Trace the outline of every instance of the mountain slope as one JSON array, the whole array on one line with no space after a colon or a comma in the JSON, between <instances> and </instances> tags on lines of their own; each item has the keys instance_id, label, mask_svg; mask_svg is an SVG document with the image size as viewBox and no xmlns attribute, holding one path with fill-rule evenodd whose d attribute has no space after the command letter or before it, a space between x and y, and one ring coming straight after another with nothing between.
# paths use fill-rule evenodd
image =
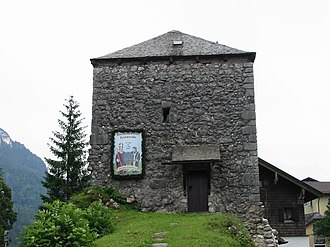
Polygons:
<instances>
[{"instance_id":1,"label":"mountain slope","mask_svg":"<svg viewBox=\"0 0 330 247\"><path fill-rule=\"evenodd\" d=\"M18 213L17 220L11 233L11 237L13 241L13 246L16 242L15 239L19 236L19 232L23 230L23 225L29 225L34 218L34 214L42 203L39 195L46 192L41 183L46 167L43 161L37 156L31 152L22 144L12 140L8 134L4 130L0 128L0 168L2 171L3 177L5 181L11 188L14 202L14 210Z\"/></svg>"}]
</instances>

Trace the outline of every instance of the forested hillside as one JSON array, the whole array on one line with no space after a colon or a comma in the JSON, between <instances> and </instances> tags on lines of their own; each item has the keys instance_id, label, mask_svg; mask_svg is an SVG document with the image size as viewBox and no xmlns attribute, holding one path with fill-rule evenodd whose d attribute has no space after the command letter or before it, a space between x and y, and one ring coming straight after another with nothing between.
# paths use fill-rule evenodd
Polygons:
<instances>
[{"instance_id":1,"label":"forested hillside","mask_svg":"<svg viewBox=\"0 0 330 247\"><path fill-rule=\"evenodd\" d=\"M15 239L19 236L19 232L23 230L23 225L29 225L34 218L34 214L42 203L39 195L46 192L41 183L46 168L44 162L37 156L31 152L22 144L16 141L12 141L7 133L0 128L0 167L2 170L3 177L6 183L8 184L12 191L14 206L14 211L17 212L17 220L14 226L13 230L11 230L12 246L15 246L16 242Z\"/></svg>"}]
</instances>

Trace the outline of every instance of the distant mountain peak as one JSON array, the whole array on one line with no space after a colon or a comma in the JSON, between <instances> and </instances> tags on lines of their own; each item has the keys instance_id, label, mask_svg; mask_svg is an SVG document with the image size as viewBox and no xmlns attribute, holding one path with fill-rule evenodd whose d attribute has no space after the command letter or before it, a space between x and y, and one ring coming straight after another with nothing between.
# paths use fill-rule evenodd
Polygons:
<instances>
[{"instance_id":1,"label":"distant mountain peak","mask_svg":"<svg viewBox=\"0 0 330 247\"><path fill-rule=\"evenodd\" d=\"M6 131L4 131L1 127L0 130L0 146L2 143L6 143L8 145L12 146L13 141L12 140Z\"/></svg>"},{"instance_id":2,"label":"distant mountain peak","mask_svg":"<svg viewBox=\"0 0 330 247\"><path fill-rule=\"evenodd\" d=\"M0 169L4 180L10 187L12 191L12 196L15 210L18 214L17 219L10 234L12 241L11 246L17 246L18 242L17 238L19 238L24 225L30 225L34 219L34 215L38 208L43 203L39 195L48 193L42 185L43 177L45 174L46 166L42 159L34 154L22 144L11 139L7 132L0 128ZM3 241L1 238L0 241L0 246L4 246L1 244Z\"/></svg>"}]
</instances>

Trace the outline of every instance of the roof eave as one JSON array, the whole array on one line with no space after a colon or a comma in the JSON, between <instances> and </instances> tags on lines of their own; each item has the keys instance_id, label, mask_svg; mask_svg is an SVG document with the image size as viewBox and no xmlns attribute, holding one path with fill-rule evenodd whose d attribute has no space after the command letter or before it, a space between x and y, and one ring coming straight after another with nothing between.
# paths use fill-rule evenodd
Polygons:
<instances>
[{"instance_id":1,"label":"roof eave","mask_svg":"<svg viewBox=\"0 0 330 247\"><path fill-rule=\"evenodd\" d=\"M296 178L287 173L280 169L272 165L264 160L260 158L258 158L258 163L264 167L274 172L276 172L281 176L294 184L313 194L317 197L319 197L323 196L323 193L320 191L312 187Z\"/></svg>"},{"instance_id":2,"label":"roof eave","mask_svg":"<svg viewBox=\"0 0 330 247\"><path fill-rule=\"evenodd\" d=\"M138 62L144 64L153 61L168 61L171 63L177 60L194 60L197 62L204 59L217 59L221 61L227 61L231 59L245 59L249 62L254 62L256 56L256 52L247 52L243 53L236 53L222 54L200 55L196 55L180 56L176 55L170 56L172 55L164 56L156 56L138 57L134 57L112 58L94 58L90 59L91 63L92 63L93 67L96 67L104 65L117 63L118 64L134 62Z\"/></svg>"}]
</instances>

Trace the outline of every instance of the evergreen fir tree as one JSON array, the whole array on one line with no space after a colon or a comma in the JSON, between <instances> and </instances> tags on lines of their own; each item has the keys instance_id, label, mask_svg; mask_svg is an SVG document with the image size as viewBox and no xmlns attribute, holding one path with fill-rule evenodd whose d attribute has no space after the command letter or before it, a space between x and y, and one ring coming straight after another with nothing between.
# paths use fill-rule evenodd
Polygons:
<instances>
[{"instance_id":1,"label":"evergreen fir tree","mask_svg":"<svg viewBox=\"0 0 330 247\"><path fill-rule=\"evenodd\" d=\"M4 182L1 173L1 169L0 171L0 247L5 245L4 244L4 234L6 230L8 230L12 229L12 225L16 220L16 214L13 210L13 204L11 192L10 188Z\"/></svg>"},{"instance_id":2,"label":"evergreen fir tree","mask_svg":"<svg viewBox=\"0 0 330 247\"><path fill-rule=\"evenodd\" d=\"M58 119L58 123L61 131L53 131L53 137L50 138L51 144L48 144L51 151L57 159L45 158L45 159L48 164L48 170L42 184L47 190L48 196L41 195L43 202L52 202L55 200L67 201L75 193L79 192L88 185L89 175L86 167L87 161L86 162L87 147L88 143L85 141L86 135L84 131L85 127L82 124L81 112L79 110L79 104L70 96L64 105L66 111L59 111L64 119Z\"/></svg>"}]
</instances>

